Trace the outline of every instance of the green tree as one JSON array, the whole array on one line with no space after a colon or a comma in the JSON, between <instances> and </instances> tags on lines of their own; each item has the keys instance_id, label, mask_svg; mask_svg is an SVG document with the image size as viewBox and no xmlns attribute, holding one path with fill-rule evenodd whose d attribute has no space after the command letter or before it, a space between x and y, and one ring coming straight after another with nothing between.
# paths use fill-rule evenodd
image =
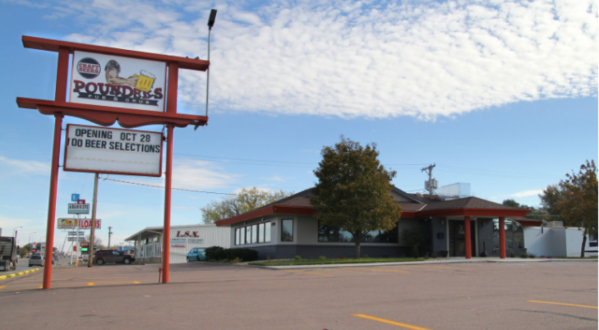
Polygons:
<instances>
[{"instance_id":1,"label":"green tree","mask_svg":"<svg viewBox=\"0 0 599 330\"><path fill-rule=\"evenodd\" d=\"M597 236L598 220L598 194L597 169L594 160L588 161L581 165L578 173L573 172L566 175L566 179L562 180L556 185L549 185L539 196L541 199L543 208L548 214L551 220L562 220L566 226L575 226L583 228L583 239L581 249L581 257L584 257L584 250L586 243L587 235L592 235Z\"/></svg>"},{"instance_id":2,"label":"green tree","mask_svg":"<svg viewBox=\"0 0 599 330\"><path fill-rule=\"evenodd\" d=\"M527 209L531 211L526 215L526 218L540 220L542 220L546 218L545 211L544 213L543 209L537 208L516 202L514 199L507 199L502 202L502 206L503 205L514 208Z\"/></svg>"},{"instance_id":3,"label":"green tree","mask_svg":"<svg viewBox=\"0 0 599 330\"><path fill-rule=\"evenodd\" d=\"M287 193L281 190L280 191L270 192L262 190L256 187L249 189L242 189L241 192L234 197L227 198L220 201L213 201L205 207L200 209L202 212L204 223L211 224L217 221L233 217L272 203L283 198L293 195L293 192Z\"/></svg>"},{"instance_id":4,"label":"green tree","mask_svg":"<svg viewBox=\"0 0 599 330\"><path fill-rule=\"evenodd\" d=\"M391 180L396 176L396 171L387 171L378 159L379 154L374 143L363 147L357 142L346 139L342 136L341 141L333 147L324 147L321 152L323 158L318 167L314 172L318 180L310 200L315 212L315 216L319 219L322 225L343 229L351 233L355 243L355 257L360 258L361 238L370 231L379 230L392 230L400 219L401 209L398 203L394 202L390 192L392 188Z\"/></svg>"},{"instance_id":5,"label":"green tree","mask_svg":"<svg viewBox=\"0 0 599 330\"><path fill-rule=\"evenodd\" d=\"M598 224L598 193L597 170L596 166L593 160L589 163L588 159L585 164L581 165L578 173L566 174L566 179L560 181L559 186L561 199L557 203L561 216L564 218L567 225L578 226L583 228L583 240L581 248L581 257L584 257L584 251L586 242L587 234L596 236Z\"/></svg>"}]
</instances>

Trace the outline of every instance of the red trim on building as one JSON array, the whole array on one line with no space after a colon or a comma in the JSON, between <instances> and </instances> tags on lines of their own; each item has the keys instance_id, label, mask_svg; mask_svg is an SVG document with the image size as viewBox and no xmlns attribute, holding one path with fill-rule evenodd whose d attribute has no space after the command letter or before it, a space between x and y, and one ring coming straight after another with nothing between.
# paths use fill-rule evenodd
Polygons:
<instances>
[{"instance_id":1,"label":"red trim on building","mask_svg":"<svg viewBox=\"0 0 599 330\"><path fill-rule=\"evenodd\" d=\"M416 213L418 217L441 216L488 216L497 217L501 216L510 217L520 216L521 217L525 217L530 210L524 209L508 209L498 208L494 209L490 208L489 209L463 208L457 209L445 209L426 211L420 211Z\"/></svg>"},{"instance_id":2,"label":"red trim on building","mask_svg":"<svg viewBox=\"0 0 599 330\"><path fill-rule=\"evenodd\" d=\"M526 227L538 227L542 225L542 220L536 220L532 219L528 220L517 220L511 219L514 221L518 222L521 226Z\"/></svg>"}]
</instances>

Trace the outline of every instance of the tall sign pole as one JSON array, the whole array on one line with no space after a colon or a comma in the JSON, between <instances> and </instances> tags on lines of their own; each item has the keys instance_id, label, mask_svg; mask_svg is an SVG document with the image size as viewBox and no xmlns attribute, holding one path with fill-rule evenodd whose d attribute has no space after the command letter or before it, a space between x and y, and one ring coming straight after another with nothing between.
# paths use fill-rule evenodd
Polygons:
<instances>
[{"instance_id":1,"label":"tall sign pole","mask_svg":"<svg viewBox=\"0 0 599 330\"><path fill-rule=\"evenodd\" d=\"M96 218L97 204L97 197L98 183L99 173L95 173L94 186L93 200L92 211L92 220L90 234L90 245L89 249L88 268L93 267L93 263L95 235Z\"/></svg>"}]
</instances>

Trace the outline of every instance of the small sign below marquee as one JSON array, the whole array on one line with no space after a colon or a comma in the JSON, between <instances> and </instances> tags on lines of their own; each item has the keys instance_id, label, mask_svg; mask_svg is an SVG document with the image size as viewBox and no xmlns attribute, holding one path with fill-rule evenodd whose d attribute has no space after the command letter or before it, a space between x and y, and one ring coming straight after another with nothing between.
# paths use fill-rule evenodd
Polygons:
<instances>
[{"instance_id":1,"label":"small sign below marquee","mask_svg":"<svg viewBox=\"0 0 599 330\"><path fill-rule=\"evenodd\" d=\"M73 64L70 86L70 102L104 106L163 112L165 108L166 74L166 63L162 62L111 55L107 55L80 51L74 51Z\"/></svg>"}]
</instances>

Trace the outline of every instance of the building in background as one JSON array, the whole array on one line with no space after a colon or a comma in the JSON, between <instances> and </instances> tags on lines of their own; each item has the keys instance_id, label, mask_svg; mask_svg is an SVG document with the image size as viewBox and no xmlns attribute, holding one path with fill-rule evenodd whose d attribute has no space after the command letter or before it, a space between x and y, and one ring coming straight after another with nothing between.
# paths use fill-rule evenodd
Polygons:
<instances>
[{"instance_id":1,"label":"building in background","mask_svg":"<svg viewBox=\"0 0 599 330\"><path fill-rule=\"evenodd\" d=\"M170 240L170 256L169 260L171 264L178 263L185 263L187 254L192 248L218 246L225 248L230 248L231 227L225 227L219 228L215 225L205 225L200 224L196 225L171 226ZM136 262L147 263L160 263L162 256L163 227L148 227L124 239L127 241L134 241Z\"/></svg>"}]
</instances>

